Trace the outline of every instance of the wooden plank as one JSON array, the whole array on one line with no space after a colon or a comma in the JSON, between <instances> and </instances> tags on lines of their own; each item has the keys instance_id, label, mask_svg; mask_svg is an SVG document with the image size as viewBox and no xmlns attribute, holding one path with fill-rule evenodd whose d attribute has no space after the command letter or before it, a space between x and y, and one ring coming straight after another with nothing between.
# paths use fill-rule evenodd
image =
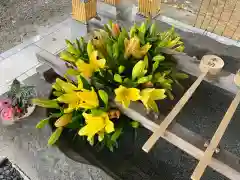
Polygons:
<instances>
[{"instance_id":1,"label":"wooden plank","mask_svg":"<svg viewBox=\"0 0 240 180\"><path fill-rule=\"evenodd\" d=\"M203 174L206 168L210 162L213 155L217 147L227 128L238 106L240 102L240 91L239 91L234 99L231 104L219 126L212 139L204 154L205 155L201 158L199 163L198 164L191 177L194 180L199 180Z\"/></svg>"}]
</instances>

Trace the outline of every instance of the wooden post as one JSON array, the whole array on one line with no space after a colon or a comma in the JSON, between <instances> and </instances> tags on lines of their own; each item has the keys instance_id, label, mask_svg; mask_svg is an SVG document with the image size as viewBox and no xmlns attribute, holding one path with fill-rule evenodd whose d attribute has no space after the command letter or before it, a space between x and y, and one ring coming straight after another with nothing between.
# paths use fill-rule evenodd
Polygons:
<instances>
[{"instance_id":1,"label":"wooden post","mask_svg":"<svg viewBox=\"0 0 240 180\"><path fill-rule=\"evenodd\" d=\"M118 4L119 4L120 0L104 0L105 3L115 6Z\"/></svg>"},{"instance_id":2,"label":"wooden post","mask_svg":"<svg viewBox=\"0 0 240 180\"><path fill-rule=\"evenodd\" d=\"M161 0L139 0L138 3L139 11L138 13L146 17L154 17L158 15L160 10Z\"/></svg>"},{"instance_id":3,"label":"wooden post","mask_svg":"<svg viewBox=\"0 0 240 180\"><path fill-rule=\"evenodd\" d=\"M72 15L73 19L86 23L87 23L87 21L94 17L96 17L97 13L97 0L72 0Z\"/></svg>"}]
</instances>

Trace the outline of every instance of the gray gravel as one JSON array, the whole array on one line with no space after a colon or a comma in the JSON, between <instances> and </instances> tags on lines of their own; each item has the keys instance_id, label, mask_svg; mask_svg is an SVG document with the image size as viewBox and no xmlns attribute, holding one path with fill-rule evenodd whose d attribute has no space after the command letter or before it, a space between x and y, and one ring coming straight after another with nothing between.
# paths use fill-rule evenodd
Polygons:
<instances>
[{"instance_id":1,"label":"gray gravel","mask_svg":"<svg viewBox=\"0 0 240 180\"><path fill-rule=\"evenodd\" d=\"M25 40L27 40L33 36L39 34L42 28L46 28L50 26L54 25L64 20L70 16L71 8L71 0L1 0L0 3L0 53L9 49L21 43Z\"/></svg>"}]
</instances>

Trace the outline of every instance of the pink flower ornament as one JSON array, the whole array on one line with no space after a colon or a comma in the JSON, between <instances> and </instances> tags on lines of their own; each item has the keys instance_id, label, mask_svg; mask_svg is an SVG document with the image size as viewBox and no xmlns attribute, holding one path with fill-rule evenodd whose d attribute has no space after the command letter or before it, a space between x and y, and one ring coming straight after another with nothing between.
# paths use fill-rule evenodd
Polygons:
<instances>
[{"instance_id":1,"label":"pink flower ornament","mask_svg":"<svg viewBox=\"0 0 240 180\"><path fill-rule=\"evenodd\" d=\"M4 120L12 120L12 119L14 115L14 109L11 107L4 107L6 108L2 109L1 114L1 119Z\"/></svg>"},{"instance_id":2,"label":"pink flower ornament","mask_svg":"<svg viewBox=\"0 0 240 180\"><path fill-rule=\"evenodd\" d=\"M0 100L0 113L4 108L8 107L11 107L11 100L9 99L2 99L4 100Z\"/></svg>"}]
</instances>

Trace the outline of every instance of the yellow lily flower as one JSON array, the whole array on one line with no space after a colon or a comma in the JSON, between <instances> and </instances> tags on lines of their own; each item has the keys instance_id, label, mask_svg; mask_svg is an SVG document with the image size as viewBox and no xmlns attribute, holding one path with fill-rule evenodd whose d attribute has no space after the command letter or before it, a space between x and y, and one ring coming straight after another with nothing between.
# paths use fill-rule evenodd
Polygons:
<instances>
[{"instance_id":1,"label":"yellow lily flower","mask_svg":"<svg viewBox=\"0 0 240 180\"><path fill-rule=\"evenodd\" d=\"M115 95L116 93L115 101L121 103L126 109L129 105L131 100L132 101L136 101L140 99L141 98L140 94L140 90L135 88L127 88L121 85L120 84L119 88L115 89Z\"/></svg>"},{"instance_id":2,"label":"yellow lily flower","mask_svg":"<svg viewBox=\"0 0 240 180\"><path fill-rule=\"evenodd\" d=\"M81 91L69 93L63 95L57 98L58 101L64 103L68 104L68 108L64 110L65 113L69 113L76 109L76 110L80 108L89 109L95 108L99 106L99 102L97 94L94 90L95 89L90 90L92 91L83 89Z\"/></svg>"},{"instance_id":3,"label":"yellow lily flower","mask_svg":"<svg viewBox=\"0 0 240 180\"><path fill-rule=\"evenodd\" d=\"M139 59L146 55L146 54L151 47L152 46L148 43L142 47L140 47L140 42L139 38L135 36L136 37L134 37L129 40L127 38L124 40L125 48L125 52L124 57L127 58L132 55L134 57L138 59Z\"/></svg>"},{"instance_id":4,"label":"yellow lily flower","mask_svg":"<svg viewBox=\"0 0 240 180\"><path fill-rule=\"evenodd\" d=\"M90 143L93 138L95 134L97 134L99 135L98 139L101 141L103 140L104 136L104 132L109 133L113 132L114 130L114 124L113 122L109 120L108 114L105 112L103 112L103 113L97 116L93 116L92 114L83 113L83 117L85 118L86 124L83 128L80 129L78 134L81 136L85 136L89 137L87 139Z\"/></svg>"},{"instance_id":5,"label":"yellow lily flower","mask_svg":"<svg viewBox=\"0 0 240 180\"><path fill-rule=\"evenodd\" d=\"M147 88L143 90L142 90L140 94L141 96L141 100L146 108L149 109L151 109L155 111L156 112L158 112L158 107L155 101L156 100L160 100L166 98L165 91L164 89Z\"/></svg>"},{"instance_id":6,"label":"yellow lily flower","mask_svg":"<svg viewBox=\"0 0 240 180\"><path fill-rule=\"evenodd\" d=\"M78 60L76 63L76 65L78 69L81 73L82 76L86 78L90 78L92 75L94 71L94 70L91 66L90 64L86 63L82 60Z\"/></svg>"},{"instance_id":7,"label":"yellow lily flower","mask_svg":"<svg viewBox=\"0 0 240 180\"><path fill-rule=\"evenodd\" d=\"M100 69L100 68L104 68L105 66L106 60L104 59L97 60L97 55L98 57L97 51L93 51L90 56L89 59L89 63L86 63L82 60L78 60L76 63L76 65L78 69L82 74L85 78L90 78L94 72Z\"/></svg>"}]
</instances>

